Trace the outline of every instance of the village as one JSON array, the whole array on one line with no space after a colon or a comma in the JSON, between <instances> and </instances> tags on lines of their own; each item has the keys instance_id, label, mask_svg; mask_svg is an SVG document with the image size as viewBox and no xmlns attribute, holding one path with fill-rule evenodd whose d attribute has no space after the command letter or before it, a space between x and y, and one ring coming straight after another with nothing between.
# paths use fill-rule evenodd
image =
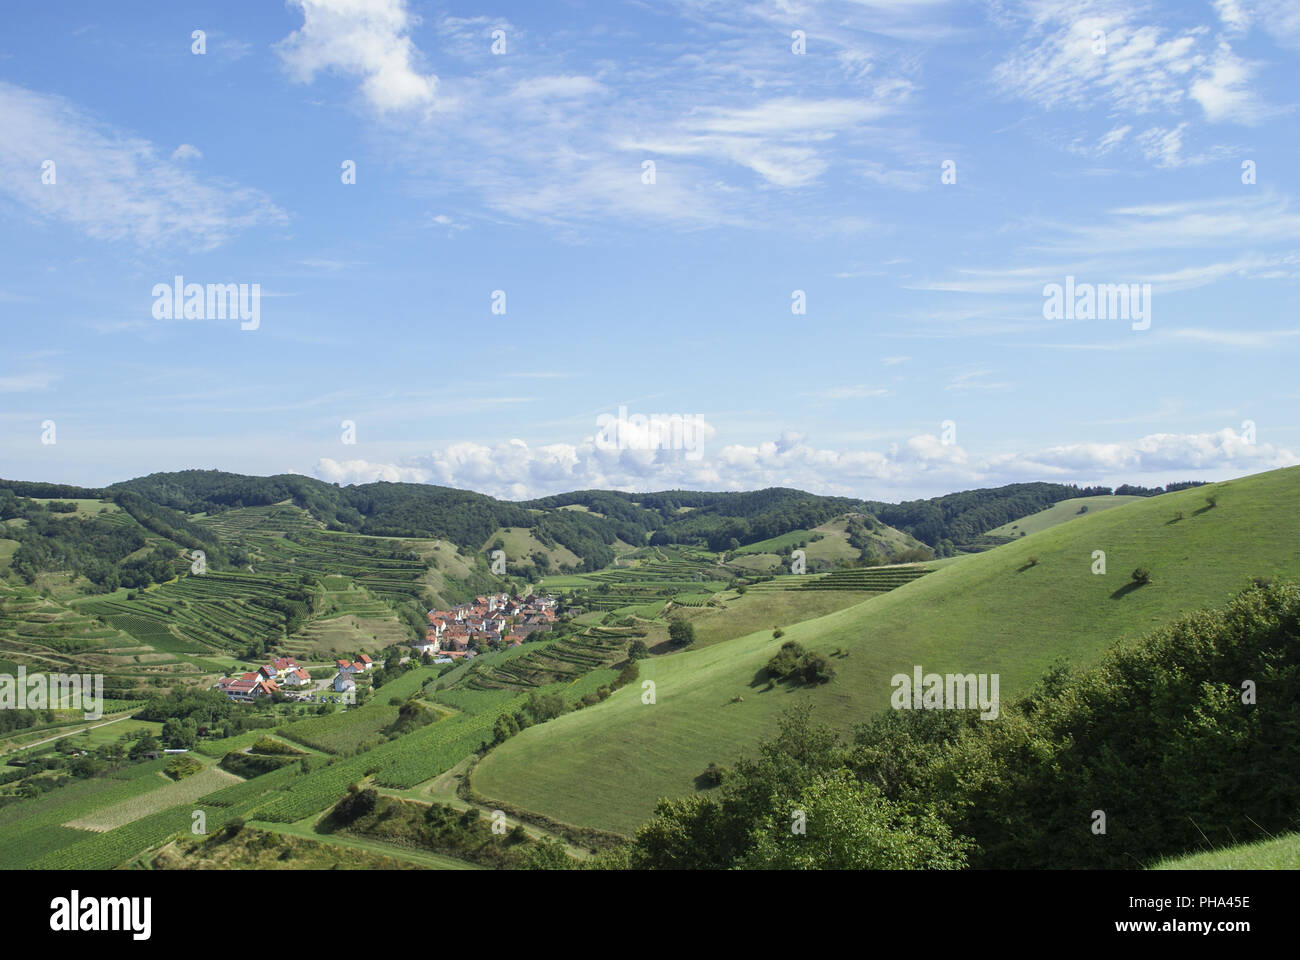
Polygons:
<instances>
[{"instance_id":1,"label":"village","mask_svg":"<svg viewBox=\"0 0 1300 960\"><path fill-rule=\"evenodd\" d=\"M424 639L410 645L419 654L440 654L451 659L472 657L487 650L520 646L533 632L551 632L557 618L558 599L550 596L511 597L503 593L476 597L473 602L455 606L447 610L434 610L428 612L429 628Z\"/></svg>"},{"instance_id":2,"label":"village","mask_svg":"<svg viewBox=\"0 0 1300 960\"><path fill-rule=\"evenodd\" d=\"M492 650L518 646L534 633L552 631L557 618L558 599L550 596L514 597L504 593L476 597L473 602L460 604L445 610L430 610L427 615L429 624L425 637L409 644L414 655L433 663L450 663ZM355 660L337 659L334 664L334 676L328 680L313 679L310 672L293 657L275 658L255 671L221 678L215 687L232 701L251 702L280 694L291 700L312 701L319 695L322 702L352 703L355 699L357 674L364 674L379 665L367 654L361 652Z\"/></svg>"}]
</instances>

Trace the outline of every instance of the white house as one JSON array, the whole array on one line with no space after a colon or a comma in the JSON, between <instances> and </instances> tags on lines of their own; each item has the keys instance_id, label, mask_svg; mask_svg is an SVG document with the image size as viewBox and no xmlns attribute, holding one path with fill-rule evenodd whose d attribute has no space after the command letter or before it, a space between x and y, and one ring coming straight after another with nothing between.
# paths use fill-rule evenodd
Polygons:
<instances>
[{"instance_id":1,"label":"white house","mask_svg":"<svg viewBox=\"0 0 1300 960\"><path fill-rule=\"evenodd\" d=\"M339 672L334 679L333 686L334 692L343 693L355 690L356 682L349 673Z\"/></svg>"},{"instance_id":2,"label":"white house","mask_svg":"<svg viewBox=\"0 0 1300 960\"><path fill-rule=\"evenodd\" d=\"M310 675L306 669L300 667L286 674L281 682L286 686L291 687L299 687L309 685L311 681Z\"/></svg>"}]
</instances>

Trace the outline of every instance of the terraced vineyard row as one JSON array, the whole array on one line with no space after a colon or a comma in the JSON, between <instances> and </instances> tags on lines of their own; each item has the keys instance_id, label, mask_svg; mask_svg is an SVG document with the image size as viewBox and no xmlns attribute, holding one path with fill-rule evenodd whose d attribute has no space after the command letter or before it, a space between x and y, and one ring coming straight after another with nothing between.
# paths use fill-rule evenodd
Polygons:
<instances>
[{"instance_id":1,"label":"terraced vineyard row","mask_svg":"<svg viewBox=\"0 0 1300 960\"><path fill-rule=\"evenodd\" d=\"M844 569L818 575L792 576L762 582L750 588L757 590L842 590L888 592L930 572L929 568L914 566L872 567Z\"/></svg>"},{"instance_id":2,"label":"terraced vineyard row","mask_svg":"<svg viewBox=\"0 0 1300 960\"><path fill-rule=\"evenodd\" d=\"M516 658L501 661L488 667L472 671L463 686L475 690L537 689L558 681L571 681L595 669L608 666L625 658L629 641L645 634L630 628L609 628L593 627L578 636L538 645L538 649Z\"/></svg>"},{"instance_id":3,"label":"terraced vineyard row","mask_svg":"<svg viewBox=\"0 0 1300 960\"><path fill-rule=\"evenodd\" d=\"M66 654L96 649L136 645L130 636L92 615L90 611L78 611L41 597L31 590L0 585L0 636L5 639L9 652Z\"/></svg>"},{"instance_id":4,"label":"terraced vineyard row","mask_svg":"<svg viewBox=\"0 0 1300 960\"><path fill-rule=\"evenodd\" d=\"M260 572L286 575L307 573L323 577L332 575L352 578L376 593L401 600L418 595L414 582L426 572L426 564L393 541L359 535L326 531L306 513L294 507L280 506L238 509L198 521L224 537L236 539L255 548L262 555L254 568Z\"/></svg>"},{"instance_id":5,"label":"terraced vineyard row","mask_svg":"<svg viewBox=\"0 0 1300 960\"><path fill-rule=\"evenodd\" d=\"M82 602L80 608L99 617L158 650L176 653L204 652L245 647L251 639L281 640L283 636L283 618L277 611L255 604L255 600L282 597L287 583L277 578L245 573L210 570L202 576L188 575L150 591L140 592L133 601L120 598L98 598Z\"/></svg>"}]
</instances>

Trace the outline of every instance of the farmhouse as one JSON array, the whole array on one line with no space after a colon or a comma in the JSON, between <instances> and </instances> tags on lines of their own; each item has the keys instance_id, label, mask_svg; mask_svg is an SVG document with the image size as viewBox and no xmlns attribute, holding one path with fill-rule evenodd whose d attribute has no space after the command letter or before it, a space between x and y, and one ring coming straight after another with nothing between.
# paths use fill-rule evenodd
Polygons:
<instances>
[{"instance_id":1,"label":"farmhouse","mask_svg":"<svg viewBox=\"0 0 1300 960\"><path fill-rule=\"evenodd\" d=\"M285 683L298 672L302 670L301 665L293 658L278 658L258 669L257 673L262 679L279 683ZM294 682L289 685L299 685Z\"/></svg>"},{"instance_id":2,"label":"farmhouse","mask_svg":"<svg viewBox=\"0 0 1300 960\"><path fill-rule=\"evenodd\" d=\"M218 681L217 688L231 700L238 701L250 701L256 698L268 696L278 691L279 687L274 680L266 678L260 671L242 674L238 679L223 677Z\"/></svg>"},{"instance_id":3,"label":"farmhouse","mask_svg":"<svg viewBox=\"0 0 1300 960\"><path fill-rule=\"evenodd\" d=\"M334 692L343 693L355 690L356 684L351 674L340 671L335 677L333 683Z\"/></svg>"},{"instance_id":4,"label":"farmhouse","mask_svg":"<svg viewBox=\"0 0 1300 960\"><path fill-rule=\"evenodd\" d=\"M308 685L312 681L309 672L304 668L300 667L285 676L282 681L285 686L292 687L299 687Z\"/></svg>"}]
</instances>

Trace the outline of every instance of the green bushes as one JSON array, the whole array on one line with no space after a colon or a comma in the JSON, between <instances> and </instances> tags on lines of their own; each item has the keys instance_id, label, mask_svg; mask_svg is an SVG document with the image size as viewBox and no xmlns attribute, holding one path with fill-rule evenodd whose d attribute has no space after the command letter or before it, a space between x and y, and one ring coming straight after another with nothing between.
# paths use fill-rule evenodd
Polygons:
<instances>
[{"instance_id":1,"label":"green bushes","mask_svg":"<svg viewBox=\"0 0 1300 960\"><path fill-rule=\"evenodd\" d=\"M783 643L778 653L769 660L765 668L767 675L775 681L789 681L808 684L818 684L828 682L834 675L835 669L826 656L818 651L806 651L796 640Z\"/></svg>"},{"instance_id":2,"label":"green bushes","mask_svg":"<svg viewBox=\"0 0 1300 960\"><path fill-rule=\"evenodd\" d=\"M857 782L845 766L845 748L831 730L812 724L807 707L786 714L776 739L760 742L757 758L742 758L731 773L716 774L721 783L716 797L699 795L659 802L654 819L638 830L633 844L608 866L644 869L888 869L955 869L964 865L970 843L956 837L929 804L912 805L887 798L874 786Z\"/></svg>"},{"instance_id":3,"label":"green bushes","mask_svg":"<svg viewBox=\"0 0 1300 960\"><path fill-rule=\"evenodd\" d=\"M686 646L694 643L696 639L694 625L689 621L678 618L671 621L669 625L669 636L672 643L677 646Z\"/></svg>"},{"instance_id":4,"label":"green bushes","mask_svg":"<svg viewBox=\"0 0 1300 960\"><path fill-rule=\"evenodd\" d=\"M201 771L204 767L203 762L194 757L182 754L173 756L166 762L165 773L174 780L178 781Z\"/></svg>"},{"instance_id":5,"label":"green bushes","mask_svg":"<svg viewBox=\"0 0 1300 960\"><path fill-rule=\"evenodd\" d=\"M1114 648L1096 667L1074 675L1057 667L1029 695L1004 709L998 722L981 722L962 711L908 711L860 730L853 769L898 801L934 800L953 831L970 837L980 846L971 863L990 868L1133 868L1167 856L1292 829L1300 800L1300 765L1292 761L1300 734L1300 589L1292 583L1245 590L1222 609L1196 613L1143 639ZM1093 834L1094 810L1105 813L1106 833Z\"/></svg>"},{"instance_id":6,"label":"green bushes","mask_svg":"<svg viewBox=\"0 0 1300 960\"><path fill-rule=\"evenodd\" d=\"M361 789L357 784L352 784L345 795L337 803L331 813L331 820L338 825L347 825L368 814L374 810L378 800L378 792L372 788Z\"/></svg>"}]
</instances>

